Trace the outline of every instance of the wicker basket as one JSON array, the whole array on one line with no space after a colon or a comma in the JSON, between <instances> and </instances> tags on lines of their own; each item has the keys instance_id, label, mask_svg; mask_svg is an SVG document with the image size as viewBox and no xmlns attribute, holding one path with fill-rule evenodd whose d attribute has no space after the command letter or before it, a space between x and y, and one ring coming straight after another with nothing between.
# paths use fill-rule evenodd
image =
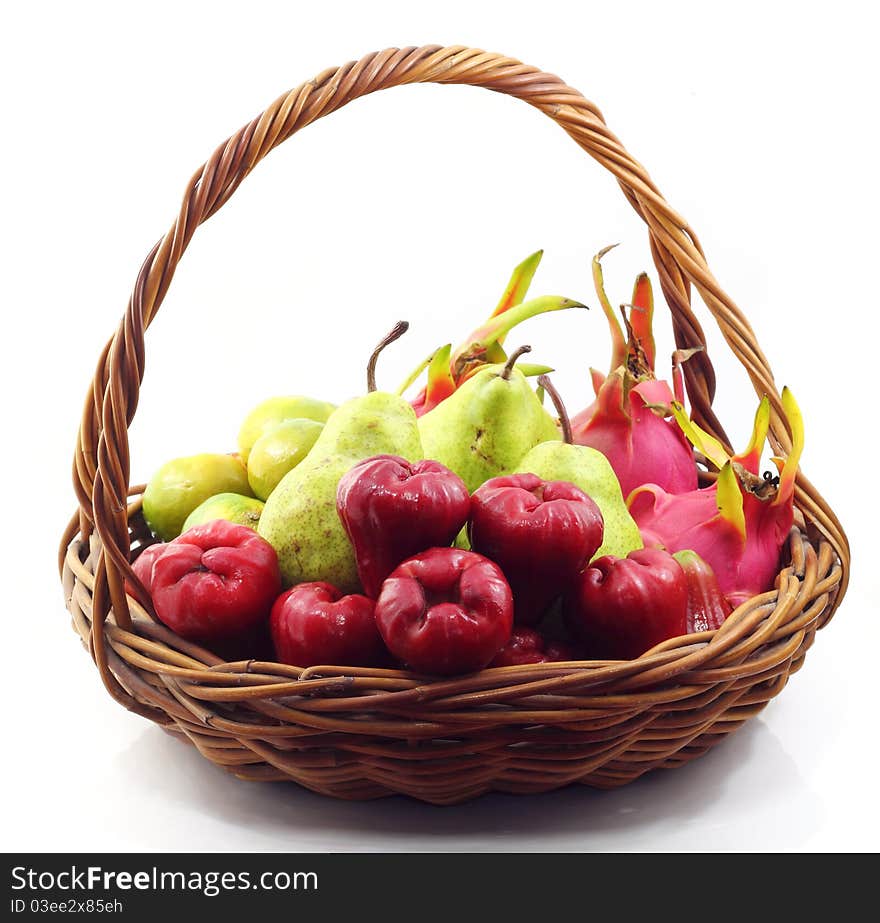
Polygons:
<instances>
[{"instance_id":1,"label":"wicker basket","mask_svg":"<svg viewBox=\"0 0 880 923\"><path fill-rule=\"evenodd\" d=\"M59 561L67 606L109 692L119 703L188 740L208 759L246 780L292 781L318 792L351 800L402 793L430 803L458 803L492 790L525 794L581 783L600 788L619 786L655 768L675 768L700 755L758 712L781 691L845 593L849 567L848 541L834 513L801 473L797 478L795 521L776 588L741 605L718 631L668 640L634 661L553 663L491 669L472 675L438 681L395 670L314 667L305 670L270 662L228 662L178 637L153 618L149 599L127 596L123 587L135 555L151 540L140 512L140 487L129 486L128 434L144 370L144 332L160 306L182 255L199 225L219 209L262 157L301 128L362 95L396 85L426 82L475 85L521 98L557 122L584 150L612 173L649 232L651 249L680 349L703 344L703 332L690 307L690 286L695 286L758 392L772 401L771 442L779 455L791 449L790 431L769 366L745 317L718 285L707 267L697 239L607 127L595 106L561 80L512 59L466 47L430 47L385 50L323 73L288 93L219 147L189 182L175 224L144 261L122 322L101 355L86 403L75 455L74 482L80 507L62 538ZM685 365L686 385L694 419L727 443L712 409L715 376L705 351Z\"/></svg>"}]
</instances>

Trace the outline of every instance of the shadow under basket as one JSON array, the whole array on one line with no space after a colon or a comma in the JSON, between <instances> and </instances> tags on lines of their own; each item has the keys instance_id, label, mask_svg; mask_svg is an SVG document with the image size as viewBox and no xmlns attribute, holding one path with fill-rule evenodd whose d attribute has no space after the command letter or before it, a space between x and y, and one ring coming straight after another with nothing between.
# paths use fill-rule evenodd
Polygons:
<instances>
[{"instance_id":1,"label":"shadow under basket","mask_svg":"<svg viewBox=\"0 0 880 923\"><path fill-rule=\"evenodd\" d=\"M141 486L130 486L128 434L144 372L144 332L157 313L183 253L199 225L218 210L262 157L301 128L367 93L404 84L433 82L479 86L520 98L556 121L578 145L615 176L623 193L648 228L651 250L680 350L704 345L703 329L691 309L691 286L696 288L758 393L772 401L770 441L778 456L791 450L791 430L769 367L747 320L711 275L696 237L606 126L598 108L559 79L509 58L464 47L431 46L381 51L321 74L284 95L224 143L192 177L174 225L151 251L139 273L124 318L102 353L86 401L74 462L74 481L79 507L61 540L59 564L67 607L108 691L120 704L190 741L207 759L245 780L294 781L314 791L344 799L368 799L399 793L439 805L465 801L490 791L530 794L577 783L603 788L619 786L657 768L675 768L702 754L757 713L782 690L846 592L850 548L839 520L801 472L795 491L795 520L774 589L743 603L717 631L672 638L632 661L582 661L497 668L441 681L397 670L325 666L302 669L267 661L229 662L179 637L158 622L129 564L151 539L140 511ZM704 349L683 366L693 419L727 445L728 440L713 411L714 370Z\"/></svg>"}]
</instances>

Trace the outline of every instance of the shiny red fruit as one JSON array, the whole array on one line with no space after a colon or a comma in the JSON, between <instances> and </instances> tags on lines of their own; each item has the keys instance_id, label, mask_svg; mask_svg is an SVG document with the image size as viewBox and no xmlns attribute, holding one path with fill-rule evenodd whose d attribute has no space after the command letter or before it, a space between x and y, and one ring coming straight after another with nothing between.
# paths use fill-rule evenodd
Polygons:
<instances>
[{"instance_id":1,"label":"shiny red fruit","mask_svg":"<svg viewBox=\"0 0 880 923\"><path fill-rule=\"evenodd\" d=\"M148 593L151 592L152 584L152 572L153 564L158 556L167 548L167 544L162 542L157 542L145 548L139 555L132 566L133 573L141 582ZM126 582L126 591L133 596L133 588Z\"/></svg>"},{"instance_id":2,"label":"shiny red fruit","mask_svg":"<svg viewBox=\"0 0 880 923\"><path fill-rule=\"evenodd\" d=\"M514 666L535 663L543 663L579 659L573 647L565 642L547 639L536 630L525 626L515 626L509 640L493 659L489 667Z\"/></svg>"},{"instance_id":3,"label":"shiny red fruit","mask_svg":"<svg viewBox=\"0 0 880 923\"><path fill-rule=\"evenodd\" d=\"M375 610L377 625L386 645L393 655L415 671L428 674L449 675L477 671L485 667L509 639L513 621L513 601L510 588L501 570L495 563L476 553L453 548L434 548L408 559L396 568L382 586Z\"/></svg>"},{"instance_id":4,"label":"shiny red fruit","mask_svg":"<svg viewBox=\"0 0 880 923\"><path fill-rule=\"evenodd\" d=\"M525 473L489 479L473 493L468 533L472 549L499 564L512 589L515 606L515 623L530 626L539 622L555 599L563 594L602 544L604 532L603 517L596 503L575 485L562 481L545 481L533 474Z\"/></svg>"},{"instance_id":5,"label":"shiny red fruit","mask_svg":"<svg viewBox=\"0 0 880 923\"><path fill-rule=\"evenodd\" d=\"M356 464L340 480L337 491L337 511L354 549L360 582L367 597L376 598L385 579L398 564L415 554L433 547L450 546L466 522L470 509L470 495L462 479L440 463L432 460L423 460L412 463L401 457L389 455L377 455Z\"/></svg>"},{"instance_id":6,"label":"shiny red fruit","mask_svg":"<svg viewBox=\"0 0 880 923\"><path fill-rule=\"evenodd\" d=\"M635 658L662 641L687 633L688 585L683 569L669 552L655 548L632 551L626 558L603 556L592 563L580 576L572 591L566 596L563 606L564 617L570 632L583 643L585 655L590 659L626 660Z\"/></svg>"},{"instance_id":7,"label":"shiny red fruit","mask_svg":"<svg viewBox=\"0 0 880 923\"><path fill-rule=\"evenodd\" d=\"M343 596L337 588L327 582L310 582L296 585L279 596L272 608L270 619L270 629L276 654L280 662L302 667L318 665L373 666L383 663L387 654L374 618L374 602L363 595L355 594Z\"/></svg>"},{"instance_id":8,"label":"shiny red fruit","mask_svg":"<svg viewBox=\"0 0 880 923\"><path fill-rule=\"evenodd\" d=\"M688 589L687 633L718 630L732 610L731 604L721 591L714 571L708 563L693 550L684 550L672 554L685 573Z\"/></svg>"},{"instance_id":9,"label":"shiny red fruit","mask_svg":"<svg viewBox=\"0 0 880 923\"><path fill-rule=\"evenodd\" d=\"M273 603L282 588L277 556L273 547L250 528L222 520L215 520L192 528L166 545L153 561L151 576L151 594L156 614L161 621L182 637L204 643L243 636L267 619Z\"/></svg>"}]
</instances>

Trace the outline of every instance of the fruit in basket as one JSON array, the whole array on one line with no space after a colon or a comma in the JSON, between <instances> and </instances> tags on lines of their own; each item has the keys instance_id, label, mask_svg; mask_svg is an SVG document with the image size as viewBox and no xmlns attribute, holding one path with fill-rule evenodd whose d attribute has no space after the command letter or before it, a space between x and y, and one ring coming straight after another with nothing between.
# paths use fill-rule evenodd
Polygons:
<instances>
[{"instance_id":1,"label":"fruit in basket","mask_svg":"<svg viewBox=\"0 0 880 923\"><path fill-rule=\"evenodd\" d=\"M144 548L132 564L133 573L139 579L147 593L150 593L152 585L152 569L155 559L166 549L167 543L158 542ZM126 581L126 592L130 595L134 595L134 590L132 585Z\"/></svg>"},{"instance_id":2,"label":"fruit in basket","mask_svg":"<svg viewBox=\"0 0 880 923\"><path fill-rule=\"evenodd\" d=\"M629 509L648 542L660 544L673 552L690 548L695 551L712 567L722 591L734 607L754 596L771 589L779 569L781 551L792 527L795 478L804 442L803 421L798 407L790 391L785 387L781 395L783 408L792 427L792 449L786 459L773 458L779 476L759 475L761 456L770 424L770 401L765 397L761 400L755 419L751 441L743 453L730 457L719 442L688 419L680 407L675 408L681 424L689 438L708 460L719 469L717 480L707 487L681 494L669 494L653 483L635 490L628 500Z\"/></svg>"},{"instance_id":3,"label":"fruit in basket","mask_svg":"<svg viewBox=\"0 0 880 923\"><path fill-rule=\"evenodd\" d=\"M326 664L345 666L376 666L387 660L387 652L376 625L373 600L358 594L342 595L338 589L326 582L311 582L300 584L281 594L271 608L270 629L275 652L280 662L302 667Z\"/></svg>"},{"instance_id":4,"label":"fruit in basket","mask_svg":"<svg viewBox=\"0 0 880 923\"><path fill-rule=\"evenodd\" d=\"M340 480L337 489L337 511L354 549L359 579L366 595L375 599L385 578L404 560L431 547L450 546L469 517L471 503L469 492L462 479L437 461L423 460L412 463L396 455L379 455L355 464Z\"/></svg>"},{"instance_id":5,"label":"fruit in basket","mask_svg":"<svg viewBox=\"0 0 880 923\"><path fill-rule=\"evenodd\" d=\"M306 457L323 429L324 424L311 419L297 418L279 423L260 436L254 443L248 455L247 464L248 481L255 496L264 502L283 477Z\"/></svg>"},{"instance_id":6,"label":"fruit in basket","mask_svg":"<svg viewBox=\"0 0 880 923\"><path fill-rule=\"evenodd\" d=\"M663 640L687 634L688 586L684 570L670 553L658 548L644 548L632 552L625 558L605 556L594 561L581 574L563 602L564 619L570 631L583 645L585 653L590 659L626 660L635 658Z\"/></svg>"},{"instance_id":7,"label":"fruit in basket","mask_svg":"<svg viewBox=\"0 0 880 923\"><path fill-rule=\"evenodd\" d=\"M406 400L395 394L375 390L375 364L381 349L408 329L405 324L399 324L374 352L368 366L368 393L345 403L332 414L306 458L283 478L267 500L258 531L277 551L285 585L318 581L331 583L344 593L354 593L360 588L354 551L337 512L336 495L340 479L356 463L376 455L395 454L412 461L421 459L423 454L415 412Z\"/></svg>"},{"instance_id":8,"label":"fruit in basket","mask_svg":"<svg viewBox=\"0 0 880 923\"><path fill-rule=\"evenodd\" d=\"M181 531L185 532L194 526L206 523L216 519L221 519L234 523L256 529L264 506L263 502L253 497L248 497L238 494L226 492L209 497L191 512L185 521Z\"/></svg>"},{"instance_id":9,"label":"fruit in basket","mask_svg":"<svg viewBox=\"0 0 880 923\"><path fill-rule=\"evenodd\" d=\"M595 557L611 554L624 557L631 551L642 547L643 543L638 527L627 509L619 483L610 464L603 454L589 447L572 445L556 440L542 443L525 455L514 468L515 473L529 472L545 480L567 481L575 485L592 499L600 509L604 523L603 542L596 552Z\"/></svg>"},{"instance_id":10,"label":"fruit in basket","mask_svg":"<svg viewBox=\"0 0 880 923\"><path fill-rule=\"evenodd\" d=\"M468 336L454 351L449 343L439 349L416 369L400 390L401 394L428 365L427 384L412 402L418 416L428 412L444 400L481 368L489 364L504 364L508 358L502 346L506 336L516 325L532 317L553 311L587 307L579 302L560 296L543 296L523 302L544 251L537 251L529 256L515 268L500 300L491 316ZM547 367L522 364L518 368L528 376L538 375L551 370Z\"/></svg>"},{"instance_id":11,"label":"fruit in basket","mask_svg":"<svg viewBox=\"0 0 880 923\"><path fill-rule=\"evenodd\" d=\"M621 312L626 332L625 337L604 289L600 259L611 248L606 248L593 259L593 272L596 290L610 327L613 342L611 369L607 377L591 369L596 401L572 419L573 442L599 450L610 460L625 498L637 487L647 483L656 483L672 494L697 489L697 469L691 447L673 413L671 404L684 401L680 364L694 351L678 351L673 356L673 388L655 376L655 348L652 329L653 297L649 277L643 273L636 279L629 316L622 305Z\"/></svg>"},{"instance_id":12,"label":"fruit in basket","mask_svg":"<svg viewBox=\"0 0 880 923\"><path fill-rule=\"evenodd\" d=\"M453 393L457 386L450 370L450 361L452 347L450 343L439 348L420 365L398 391L402 394L423 370L427 365L427 380L425 386L411 403L418 417L435 407Z\"/></svg>"},{"instance_id":13,"label":"fruit in basket","mask_svg":"<svg viewBox=\"0 0 880 923\"><path fill-rule=\"evenodd\" d=\"M465 382L453 395L418 420L425 458L437 460L460 476L471 492L487 480L508 471L535 445L558 436L555 420L544 408L523 373L514 367L516 360L530 347L520 347L504 365L487 366Z\"/></svg>"},{"instance_id":14,"label":"fruit in basket","mask_svg":"<svg viewBox=\"0 0 880 923\"><path fill-rule=\"evenodd\" d=\"M538 444L515 464L513 474L530 473L546 481L563 481L573 484L594 501L602 515L604 530L601 544L594 554L594 558L610 554L624 558L630 551L643 547L643 542L638 527L627 509L619 483L608 459L600 451L584 446L572 445L571 440L571 429L566 410L559 394L547 376L541 376L537 381L551 398L558 412L563 439L556 438Z\"/></svg>"},{"instance_id":15,"label":"fruit in basket","mask_svg":"<svg viewBox=\"0 0 880 923\"><path fill-rule=\"evenodd\" d=\"M732 610L731 605L721 591L713 569L693 550L688 549L674 553L673 556L682 568L687 579L688 591L687 633L718 630Z\"/></svg>"},{"instance_id":16,"label":"fruit in basket","mask_svg":"<svg viewBox=\"0 0 880 923\"><path fill-rule=\"evenodd\" d=\"M272 397L262 402L252 409L241 424L238 435L238 448L243 462L247 465L253 445L260 437L273 429L281 423L292 420L304 419L324 424L335 409L334 404L299 395Z\"/></svg>"},{"instance_id":17,"label":"fruit in basket","mask_svg":"<svg viewBox=\"0 0 880 923\"><path fill-rule=\"evenodd\" d=\"M514 626L510 639L489 664L489 667L516 666L535 663L555 662L580 659L571 644L564 642L546 638L535 629L520 625Z\"/></svg>"},{"instance_id":18,"label":"fruit in basket","mask_svg":"<svg viewBox=\"0 0 880 923\"><path fill-rule=\"evenodd\" d=\"M222 520L214 520L205 524L196 526L166 545L153 561L151 594L156 614L161 621L183 638L206 644L245 636L267 620L272 606L281 589L279 566L275 550L250 528Z\"/></svg>"},{"instance_id":19,"label":"fruit in basket","mask_svg":"<svg viewBox=\"0 0 880 923\"><path fill-rule=\"evenodd\" d=\"M497 564L478 554L453 548L433 548L411 558L399 565L383 584L375 609L376 622L382 638L391 653L410 668L420 673L448 675L477 671L485 667L510 639L513 620L513 600L510 588Z\"/></svg>"},{"instance_id":20,"label":"fruit in basket","mask_svg":"<svg viewBox=\"0 0 880 923\"><path fill-rule=\"evenodd\" d=\"M204 453L171 460L162 465L149 481L143 495L143 516L153 534L163 541L169 541L179 535L187 518L203 501L217 494L229 492L249 497L253 496L245 467L236 455Z\"/></svg>"},{"instance_id":21,"label":"fruit in basket","mask_svg":"<svg viewBox=\"0 0 880 923\"><path fill-rule=\"evenodd\" d=\"M452 344L445 344L429 356L410 376L397 391L402 394L427 365L427 381L425 386L411 402L418 417L432 410L456 391L464 382L478 371L496 363L490 363L484 359L471 361L465 366L461 378L456 381L450 370ZM527 377L534 377L552 371L549 366L527 363L518 363L517 368ZM499 350L502 356L504 350Z\"/></svg>"},{"instance_id":22,"label":"fruit in basket","mask_svg":"<svg viewBox=\"0 0 880 923\"><path fill-rule=\"evenodd\" d=\"M531 472L490 479L476 490L472 498L468 533L472 551L485 555L500 566L512 590L514 601L514 622L519 625L534 625L541 619L553 601L563 593L591 559L603 542L603 519L597 504L580 489L569 482L544 480Z\"/></svg>"}]
</instances>

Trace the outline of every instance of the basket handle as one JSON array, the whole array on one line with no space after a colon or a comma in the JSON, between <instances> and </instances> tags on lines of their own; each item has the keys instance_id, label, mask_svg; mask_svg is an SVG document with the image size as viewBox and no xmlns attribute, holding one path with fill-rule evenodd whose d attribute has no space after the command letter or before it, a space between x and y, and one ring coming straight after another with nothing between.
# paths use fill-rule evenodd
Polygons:
<instances>
[{"instance_id":1,"label":"basket handle","mask_svg":"<svg viewBox=\"0 0 880 923\"><path fill-rule=\"evenodd\" d=\"M768 363L745 316L720 287L709 270L696 235L664 199L643 168L608 129L598 108L560 79L514 59L466 47L425 46L384 50L326 71L278 98L269 108L222 144L189 181L175 224L146 257L119 328L102 353L85 405L74 462L74 483L81 510L64 537L68 543L78 529L85 538L94 528L103 544L95 575L92 628L93 653L107 682L113 682L107 669L101 624L112 607L117 623L127 628L131 621L122 581L131 578L128 520L129 464L128 428L135 412L144 371L144 332L160 307L182 255L199 225L215 213L263 157L300 129L362 95L399 85L418 83L467 84L520 98L552 118L577 144L614 175L633 208L648 226L652 254L666 301L672 313L675 341L679 349L705 344L702 328L691 310L690 285L696 287L759 395L768 394L772 405L771 437L778 452L787 453L791 448L790 431ZM683 366L693 419L727 443L724 432L712 409L716 379L705 350ZM849 564L846 536L830 508L805 478L799 476L796 503ZM839 596L845 588L846 566Z\"/></svg>"}]
</instances>

